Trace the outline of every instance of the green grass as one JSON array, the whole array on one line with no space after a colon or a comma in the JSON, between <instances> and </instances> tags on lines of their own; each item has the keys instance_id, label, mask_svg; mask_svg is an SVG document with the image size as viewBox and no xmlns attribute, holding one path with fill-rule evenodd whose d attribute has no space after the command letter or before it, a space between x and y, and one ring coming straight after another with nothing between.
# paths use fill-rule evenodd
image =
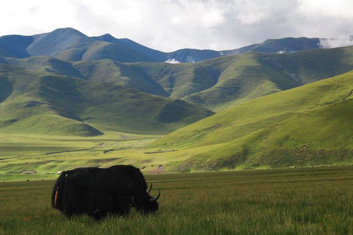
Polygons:
<instances>
[{"instance_id":1,"label":"green grass","mask_svg":"<svg viewBox=\"0 0 353 235\"><path fill-rule=\"evenodd\" d=\"M342 164L353 164L353 143L351 138L353 121L352 117L353 113L353 96L346 98L353 88L352 71L343 75L317 82L297 88L263 97L241 104L171 133L149 145L150 148L171 148L188 150L195 153L193 157L179 164L178 169L193 170L208 170L263 167L283 167ZM201 151L203 146L213 146L212 150ZM200 152L193 151L195 147L199 147Z\"/></svg>"},{"instance_id":2,"label":"green grass","mask_svg":"<svg viewBox=\"0 0 353 235\"><path fill-rule=\"evenodd\" d=\"M56 177L56 172L70 169L74 167L95 166L105 167L116 164L133 164L142 167L144 165L147 171L153 171L159 164L164 164L166 160L159 155L155 156L148 154L144 154L145 150L144 146L160 136L156 136L136 135L125 133L108 132L102 136L92 137L79 137L36 135L14 134L0 134L0 181L6 180L6 181L34 179L52 179ZM38 172L35 174L24 174L21 172L30 170ZM167 155L172 153L164 153Z\"/></svg>"},{"instance_id":3,"label":"green grass","mask_svg":"<svg viewBox=\"0 0 353 235\"><path fill-rule=\"evenodd\" d=\"M0 181L11 181L41 179L52 179L57 177L57 172L74 168L91 166L100 167L107 167L118 164L131 164L143 169L142 171L147 174L166 173L180 171L184 170L174 168L178 163L186 160L195 155L195 152L200 152L214 149L214 146L208 147L195 148L194 151L187 150L163 149L149 149L145 146L161 137L153 135L136 135L125 133L108 132L101 136L93 137L58 136L36 135L12 134L0 134ZM36 174L23 174L23 171L31 171L35 170Z\"/></svg>"},{"instance_id":4,"label":"green grass","mask_svg":"<svg viewBox=\"0 0 353 235\"><path fill-rule=\"evenodd\" d=\"M114 84L129 87L146 93L183 100L218 112L256 98L296 87L345 73L353 69L353 47L313 50L287 54L253 53L221 57L198 63L169 64L165 63L121 63L110 60L66 62L51 58L6 59L7 62L28 69L42 72L47 71L57 74L72 76L93 82ZM102 49L110 47L104 44Z\"/></svg>"},{"instance_id":5,"label":"green grass","mask_svg":"<svg viewBox=\"0 0 353 235\"><path fill-rule=\"evenodd\" d=\"M56 172L82 166L96 166L105 167L117 164L132 164L144 168L145 173L204 171L256 168L300 167L353 165L352 120L353 112L352 108L353 96L345 99L353 87L352 72L340 76L261 98L239 105L198 122L165 136L132 135L124 133L108 132L96 137L86 137L22 134L0 133L0 180L10 180L40 178L54 178ZM26 175L20 174L25 170L35 170L39 173L33 175ZM158 169L159 164L163 166L162 170ZM168 119L168 115L159 117Z\"/></svg>"},{"instance_id":6,"label":"green grass","mask_svg":"<svg viewBox=\"0 0 353 235\"><path fill-rule=\"evenodd\" d=\"M53 112L48 112L48 105L30 101L27 96L21 96L16 101L19 107L12 112L1 113L7 123L2 128L0 147L1 151L0 156L0 177L6 180L29 177L20 173L25 170L35 170L39 172L35 177L52 178L54 172L81 166L107 166L115 164L132 164L145 168L145 172L159 172L156 166L163 165L163 171L171 172L222 170L252 168L301 167L336 165L351 165L353 161L353 145L351 136L353 97L347 97L353 86L351 72L343 75L253 100L224 111L165 136L155 142L160 136L135 136L123 139L123 134L115 132L119 127L123 130L137 130L147 133L156 126L142 121L147 116L141 115L128 116L130 108L139 103L130 100L131 93L126 94L129 98L118 102L128 102L124 107L104 104L117 93L109 97L99 88L91 100L92 108L87 108L80 117L97 129L103 130L105 134L87 138L70 136L65 132L58 136L46 131L66 131L70 133L86 133L76 126L67 125L68 129L62 128L61 121L69 120L77 124L83 124L81 121L57 115ZM179 101L171 101L156 113L147 109L158 104L143 100L145 107L137 111L154 117L166 126L158 128L179 128L175 123L169 123L168 120L178 123L188 122L188 112L193 112L192 107L184 114ZM74 117L81 113L79 104L70 114L65 107L66 101L55 105L56 109ZM103 111L110 108L125 112L124 116L115 116ZM33 115L14 123L8 122L16 119L16 115L26 116L24 112L29 112ZM9 106L9 98L1 104L4 112ZM89 93L89 85L77 89L83 93ZM187 117L179 122L178 115ZM155 152L161 149L160 153L145 154L145 152ZM101 100L92 99L97 96L105 98ZM12 128L12 132L8 129L7 124ZM170 115L174 110L177 115Z\"/></svg>"},{"instance_id":7,"label":"green grass","mask_svg":"<svg viewBox=\"0 0 353 235\"><path fill-rule=\"evenodd\" d=\"M43 72L35 72L4 64L0 64L0 83L2 91L0 98L0 130L5 133L19 133L49 135L88 136L102 135L105 131L114 131L144 134L164 134L213 114L206 109L194 106L182 101L148 94L122 86L114 85L107 83L91 82L76 78ZM166 115L169 111L174 113L173 117Z\"/></svg>"},{"instance_id":8,"label":"green grass","mask_svg":"<svg viewBox=\"0 0 353 235\"><path fill-rule=\"evenodd\" d=\"M153 183L154 187L152 194L161 189L160 208L156 215L142 216L134 211L125 217L110 217L100 222L95 222L86 216L73 217L70 221L58 211L51 208L50 203L50 195L54 181L40 181L0 183L0 233L5 234L349 234L353 228L353 206L350 202L353 197L353 172L351 167L338 168L289 169L285 170L250 170L230 172L204 173L165 175L146 175L147 183Z\"/></svg>"}]
</instances>

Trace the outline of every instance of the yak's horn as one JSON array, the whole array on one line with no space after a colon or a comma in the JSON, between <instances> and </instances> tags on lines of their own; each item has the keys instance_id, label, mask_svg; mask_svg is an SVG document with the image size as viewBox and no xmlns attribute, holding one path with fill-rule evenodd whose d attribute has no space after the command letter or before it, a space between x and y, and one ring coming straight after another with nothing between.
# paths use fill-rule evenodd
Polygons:
<instances>
[{"instance_id":1,"label":"yak's horn","mask_svg":"<svg viewBox=\"0 0 353 235\"><path fill-rule=\"evenodd\" d=\"M160 190L158 194L156 197L149 200L150 202L157 201L159 199L160 195Z\"/></svg>"},{"instance_id":2,"label":"yak's horn","mask_svg":"<svg viewBox=\"0 0 353 235\"><path fill-rule=\"evenodd\" d=\"M149 188L148 190L147 188L147 193L149 194L152 188L152 183Z\"/></svg>"}]
</instances>

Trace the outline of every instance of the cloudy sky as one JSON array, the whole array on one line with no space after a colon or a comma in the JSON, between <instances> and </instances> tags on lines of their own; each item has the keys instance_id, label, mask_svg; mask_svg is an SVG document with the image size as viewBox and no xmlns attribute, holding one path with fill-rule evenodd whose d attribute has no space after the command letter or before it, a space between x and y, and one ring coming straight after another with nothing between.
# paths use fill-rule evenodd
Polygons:
<instances>
[{"instance_id":1,"label":"cloudy sky","mask_svg":"<svg viewBox=\"0 0 353 235\"><path fill-rule=\"evenodd\" d=\"M96 36L108 33L118 38L128 38L152 48L164 51L171 51L183 48L214 49L216 50L233 49L254 43L258 43L270 38L299 37L303 36L310 37L341 38L343 42L349 43L346 39L349 35L353 35L353 0L347 0L49 0L11 0L2 2L0 10L0 35L18 34L23 35L30 35L52 31L58 28L72 27L89 36Z\"/></svg>"}]
</instances>

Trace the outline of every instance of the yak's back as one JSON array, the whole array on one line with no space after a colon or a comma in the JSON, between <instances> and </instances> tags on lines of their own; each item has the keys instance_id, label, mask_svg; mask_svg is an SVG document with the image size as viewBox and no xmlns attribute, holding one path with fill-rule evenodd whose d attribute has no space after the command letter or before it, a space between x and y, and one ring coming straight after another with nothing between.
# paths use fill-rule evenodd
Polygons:
<instances>
[{"instance_id":1,"label":"yak's back","mask_svg":"<svg viewBox=\"0 0 353 235\"><path fill-rule=\"evenodd\" d=\"M139 169L129 165L116 165L108 168L89 167L85 168L78 168L71 171L67 174L67 179L72 183L76 185L86 191L100 191L127 190L131 190L137 186L142 188L147 189L147 185L145 180L142 174Z\"/></svg>"}]
</instances>

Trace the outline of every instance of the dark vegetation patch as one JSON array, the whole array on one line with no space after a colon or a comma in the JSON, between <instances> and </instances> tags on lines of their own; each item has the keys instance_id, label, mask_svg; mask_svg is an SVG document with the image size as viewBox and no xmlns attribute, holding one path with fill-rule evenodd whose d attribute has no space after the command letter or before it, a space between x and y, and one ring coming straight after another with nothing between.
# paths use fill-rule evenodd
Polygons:
<instances>
[{"instance_id":1,"label":"dark vegetation patch","mask_svg":"<svg viewBox=\"0 0 353 235\"><path fill-rule=\"evenodd\" d=\"M98 158L100 159L89 160L88 162L90 163L97 164L97 167L101 166L103 164L110 163L108 162L113 162L119 160L119 158Z\"/></svg>"},{"instance_id":2,"label":"dark vegetation patch","mask_svg":"<svg viewBox=\"0 0 353 235\"><path fill-rule=\"evenodd\" d=\"M172 150L174 149L170 150L161 150L161 149L157 151L144 152L144 154L152 154L161 153L174 152L179 150Z\"/></svg>"},{"instance_id":3,"label":"dark vegetation patch","mask_svg":"<svg viewBox=\"0 0 353 235\"><path fill-rule=\"evenodd\" d=\"M35 101L30 101L26 103L24 107L25 108L31 108L45 103L41 102Z\"/></svg>"},{"instance_id":4,"label":"dark vegetation patch","mask_svg":"<svg viewBox=\"0 0 353 235\"><path fill-rule=\"evenodd\" d=\"M91 126L87 124L81 123L78 124L74 125L68 125L61 129L65 132L68 133L80 134L78 135L82 136L97 136L105 134L99 130L94 128Z\"/></svg>"},{"instance_id":5,"label":"dark vegetation patch","mask_svg":"<svg viewBox=\"0 0 353 235\"><path fill-rule=\"evenodd\" d=\"M106 149L108 150L104 150L103 153L105 154L116 150L117 149Z\"/></svg>"},{"instance_id":6,"label":"dark vegetation patch","mask_svg":"<svg viewBox=\"0 0 353 235\"><path fill-rule=\"evenodd\" d=\"M85 149L79 149L64 151L50 152L44 154L48 155L56 154L65 153L75 152L86 151L91 150L94 148L89 148Z\"/></svg>"},{"instance_id":7,"label":"dark vegetation patch","mask_svg":"<svg viewBox=\"0 0 353 235\"><path fill-rule=\"evenodd\" d=\"M158 120L162 121L160 122L169 123L178 122L185 118L187 114L186 110L185 109L185 102L178 100L176 100L165 105L162 109L162 110L158 116Z\"/></svg>"},{"instance_id":8,"label":"dark vegetation patch","mask_svg":"<svg viewBox=\"0 0 353 235\"><path fill-rule=\"evenodd\" d=\"M19 120L17 119L9 119L11 120L0 121L0 127L5 127L15 123Z\"/></svg>"},{"instance_id":9,"label":"dark vegetation patch","mask_svg":"<svg viewBox=\"0 0 353 235\"><path fill-rule=\"evenodd\" d=\"M215 124L209 127L204 128L202 131L212 131L218 128L222 127L222 123L218 123L216 124Z\"/></svg>"},{"instance_id":10,"label":"dark vegetation patch","mask_svg":"<svg viewBox=\"0 0 353 235\"><path fill-rule=\"evenodd\" d=\"M1 103L7 99L12 93L14 89L12 84L5 78L0 76L0 103Z\"/></svg>"}]
</instances>

